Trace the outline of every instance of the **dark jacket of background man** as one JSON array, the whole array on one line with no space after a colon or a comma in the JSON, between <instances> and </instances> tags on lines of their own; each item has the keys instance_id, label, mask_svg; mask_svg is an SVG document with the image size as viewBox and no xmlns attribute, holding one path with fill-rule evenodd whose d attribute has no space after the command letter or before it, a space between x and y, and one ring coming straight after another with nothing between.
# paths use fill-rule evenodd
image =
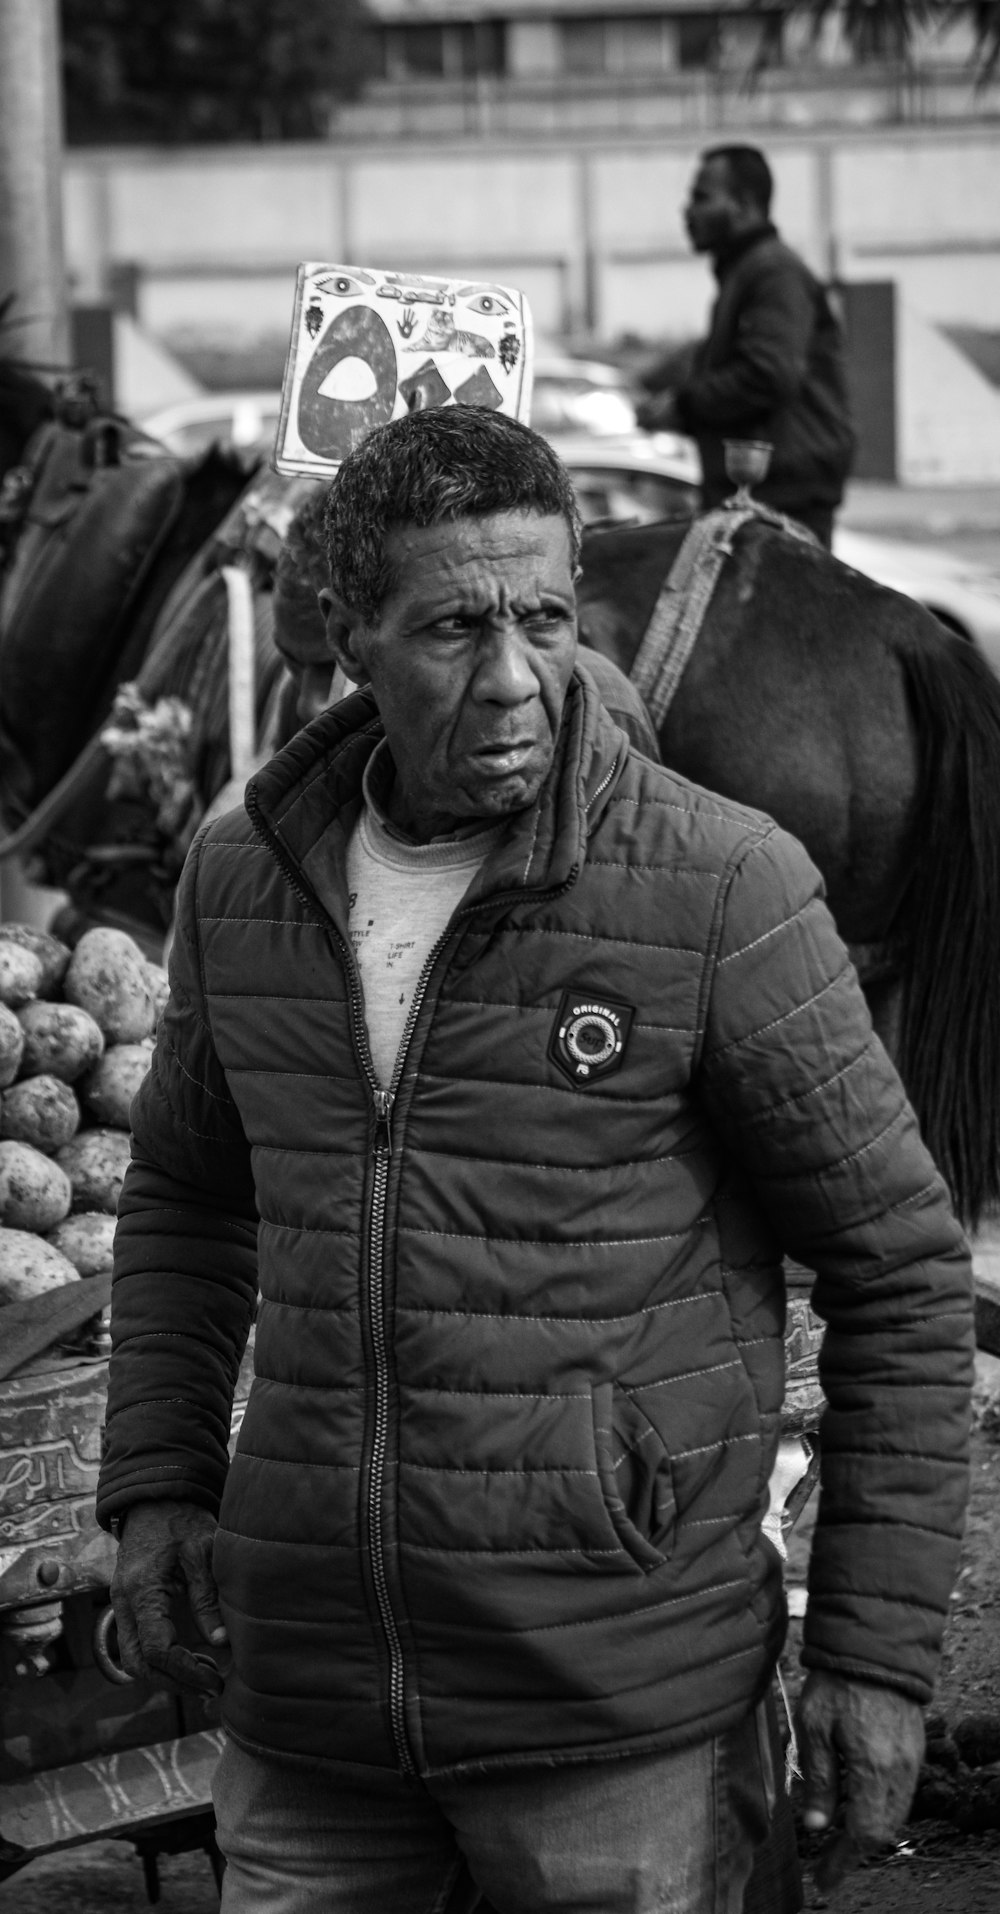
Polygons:
<instances>
[{"instance_id":1,"label":"dark jacket of background man","mask_svg":"<svg viewBox=\"0 0 1000 1914\"><path fill-rule=\"evenodd\" d=\"M853 453L842 331L824 289L797 254L781 240L763 205L748 198L723 150L706 156L693 186L685 220L697 251L710 251L719 287L707 337L697 348L689 372L676 384L676 359L659 361L643 379L652 394L673 388L670 418L655 402L643 412L643 424L675 426L695 438L702 458L704 508L716 506L734 490L725 470L724 439L735 437L770 441L773 449L768 477L753 489L761 500L806 522L828 543L832 512L841 500ZM698 205L699 185L706 179L716 201L704 215Z\"/></svg>"}]
</instances>

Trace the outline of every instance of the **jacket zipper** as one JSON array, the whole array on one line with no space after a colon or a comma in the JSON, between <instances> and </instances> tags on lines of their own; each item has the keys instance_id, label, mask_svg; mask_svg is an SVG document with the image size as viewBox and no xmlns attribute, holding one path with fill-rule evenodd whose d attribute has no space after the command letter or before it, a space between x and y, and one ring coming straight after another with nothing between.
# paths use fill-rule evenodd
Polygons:
<instances>
[{"instance_id":1,"label":"jacket zipper","mask_svg":"<svg viewBox=\"0 0 1000 1914\"><path fill-rule=\"evenodd\" d=\"M588 817L593 806L609 785L618 769L620 757L620 751L616 756L610 768L587 802L585 808L585 813Z\"/></svg>"},{"instance_id":2,"label":"jacket zipper","mask_svg":"<svg viewBox=\"0 0 1000 1914\"><path fill-rule=\"evenodd\" d=\"M382 1518L384 1475L389 1423L389 1354L384 1312L385 1276L385 1224L392 1143L391 1116L412 1035L438 955L460 919L476 914L477 904L458 910L424 962L410 1005L389 1089L382 1088L375 1073L363 1010L359 974L352 949L314 891L303 882L294 863L261 816L254 791L248 789L246 803L253 826L271 852L295 895L324 919L343 957L350 996L350 1011L357 1053L372 1096L375 1119L373 1181L368 1226L368 1285L366 1302L375 1366L375 1417L367 1502L367 1538L378 1611L389 1660L390 1720L401 1772L411 1777L417 1773L405 1719L405 1680L402 1647L386 1574ZM563 883L535 896L537 901L547 901L573 886L580 866L575 863ZM490 908L523 899L524 892L518 889L488 899ZM608 785L617 767L617 760L594 793L587 810Z\"/></svg>"},{"instance_id":3,"label":"jacket zipper","mask_svg":"<svg viewBox=\"0 0 1000 1914\"><path fill-rule=\"evenodd\" d=\"M310 909L319 911L341 954L348 982L351 1021L356 1049L371 1096L375 1118L373 1178L367 1230L368 1279L365 1303L375 1365L375 1415L366 1514L368 1552L380 1621L389 1661L389 1707L391 1728L401 1771L412 1778L417 1772L406 1726L402 1648L387 1581L382 1531L382 1499L389 1416L389 1364L384 1312L385 1213L391 1150L391 1114L398 1068L389 1092L382 1088L375 1073L364 1015L359 974L352 949L314 891L302 881L295 864L261 816L255 793L248 789L246 803L254 828L269 848L291 889ZM406 1042L413 1021L412 1008L403 1037ZM427 987L422 973L420 996Z\"/></svg>"}]
</instances>

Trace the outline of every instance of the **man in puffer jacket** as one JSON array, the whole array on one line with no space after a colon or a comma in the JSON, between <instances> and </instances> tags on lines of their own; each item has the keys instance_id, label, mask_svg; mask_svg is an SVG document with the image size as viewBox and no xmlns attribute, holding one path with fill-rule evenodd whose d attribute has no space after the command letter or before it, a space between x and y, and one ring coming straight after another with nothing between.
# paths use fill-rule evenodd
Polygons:
<instances>
[{"instance_id":1,"label":"man in puffer jacket","mask_svg":"<svg viewBox=\"0 0 1000 1914\"><path fill-rule=\"evenodd\" d=\"M134 1157L120 1202L107 1437L98 1508L121 1542L114 1594L125 1666L197 1685L210 1679L176 1639L169 1594L185 1585L206 1640L232 1646L216 1794L228 1914L442 1909L463 1868L503 1914L583 1908L735 1914L777 1790L761 1711L786 1627L778 1556L761 1529L783 1390L783 1251L817 1272L814 1305L825 1321L822 1493L811 1570L801 1727L812 1826L826 1826L847 1793L847 1846L889 1837L909 1804L957 1557L965 1497L972 1335L968 1252L801 847L765 818L713 797L632 752L575 661L574 573L580 536L568 477L544 441L504 416L454 407L400 419L368 437L331 486L327 642L359 693L320 716L251 782L246 804L196 839L182 882L168 1005L134 1114ZM233 1384L256 1304L255 1382L231 1464L226 1451Z\"/></svg>"},{"instance_id":2,"label":"man in puffer jacket","mask_svg":"<svg viewBox=\"0 0 1000 1914\"><path fill-rule=\"evenodd\" d=\"M771 445L769 472L753 489L762 502L803 522L828 549L831 543L835 508L841 499L854 452L841 328L826 293L802 259L783 242L769 217L773 181L765 156L753 147L723 146L704 152L685 208L685 222L694 250L710 254L719 287L707 337L697 347L690 367L678 375L676 355L669 355L647 370L642 381L651 395L639 408L640 422L651 430L676 428L695 437L702 462L702 508L716 507L735 490L726 470L725 440L755 439Z\"/></svg>"}]
</instances>

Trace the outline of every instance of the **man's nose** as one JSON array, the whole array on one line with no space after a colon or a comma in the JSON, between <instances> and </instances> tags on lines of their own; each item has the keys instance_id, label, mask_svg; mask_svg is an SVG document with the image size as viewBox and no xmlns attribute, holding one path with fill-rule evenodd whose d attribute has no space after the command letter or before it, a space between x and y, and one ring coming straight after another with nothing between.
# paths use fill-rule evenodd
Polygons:
<instances>
[{"instance_id":1,"label":"man's nose","mask_svg":"<svg viewBox=\"0 0 1000 1914\"><path fill-rule=\"evenodd\" d=\"M480 699L513 706L530 700L539 694L539 681L531 661L530 648L515 625L506 625L490 633L486 640L476 676L476 692Z\"/></svg>"}]
</instances>

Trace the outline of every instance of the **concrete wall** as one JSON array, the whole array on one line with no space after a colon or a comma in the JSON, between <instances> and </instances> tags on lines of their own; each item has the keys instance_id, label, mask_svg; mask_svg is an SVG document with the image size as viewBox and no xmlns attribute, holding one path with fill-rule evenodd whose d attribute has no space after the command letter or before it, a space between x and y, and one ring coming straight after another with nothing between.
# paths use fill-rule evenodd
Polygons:
<instances>
[{"instance_id":1,"label":"concrete wall","mask_svg":"<svg viewBox=\"0 0 1000 1914\"><path fill-rule=\"evenodd\" d=\"M67 159L65 201L68 255L78 298L99 298L115 263L138 266L139 318L163 336L208 328L231 338L288 327L295 264L306 257L428 269L451 267L513 278L529 292L543 333L585 326L605 336L627 329L649 336L691 333L702 326L712 283L705 263L691 258L678 215L698 149L693 141L635 141L589 145L409 144L386 150L335 144L151 152L131 149L73 152ZM857 279L893 277L907 302L928 319L1000 328L1000 125L981 124L957 131L931 128L772 136L766 141L777 179L776 212L782 231L819 270Z\"/></svg>"},{"instance_id":2,"label":"concrete wall","mask_svg":"<svg viewBox=\"0 0 1000 1914\"><path fill-rule=\"evenodd\" d=\"M679 215L700 145L717 137L709 130L704 141L659 138L583 143L413 142L384 149L356 144L70 153L65 178L66 245L77 299L100 299L122 265L134 268L138 318L146 330L174 351L267 363L266 381L277 383L290 321L296 263L305 258L417 270L447 270L514 283L528 293L541 337L586 332L608 340L627 332L651 339L686 339L702 331L715 286L708 264L691 256ZM777 185L775 212L782 231L821 275L852 281L892 280L905 323L898 366L901 472L913 479L991 477L998 458L998 408L980 381L979 403L960 363L933 328L951 323L1000 330L1000 122L965 127L786 133L766 139Z\"/></svg>"}]
</instances>

